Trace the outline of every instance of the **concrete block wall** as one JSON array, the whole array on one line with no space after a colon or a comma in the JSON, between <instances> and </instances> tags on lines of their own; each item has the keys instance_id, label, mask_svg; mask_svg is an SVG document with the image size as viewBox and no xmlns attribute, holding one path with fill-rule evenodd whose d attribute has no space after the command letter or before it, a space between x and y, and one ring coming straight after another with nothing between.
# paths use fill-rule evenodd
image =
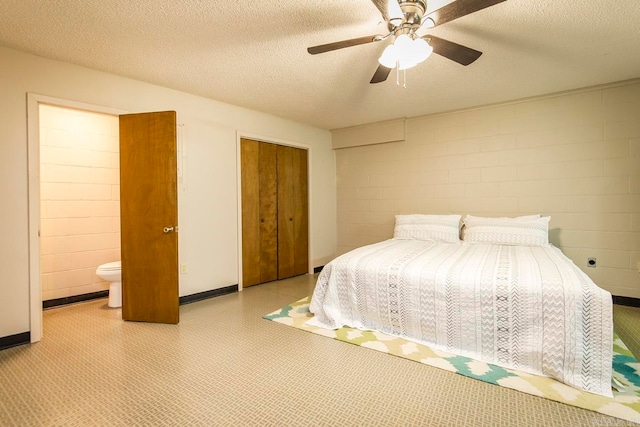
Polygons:
<instances>
[{"instance_id":1,"label":"concrete block wall","mask_svg":"<svg viewBox=\"0 0 640 427\"><path fill-rule=\"evenodd\" d=\"M425 213L442 214L453 213L483 216L513 216L537 213L550 216L550 242L559 247L599 285L616 295L640 298L640 120L640 80L630 81L469 110L407 119L405 141L340 149L336 150L338 214L338 252L343 253L356 247L393 237L394 214ZM587 257L597 257L597 268L587 268Z\"/></svg>"},{"instance_id":2,"label":"concrete block wall","mask_svg":"<svg viewBox=\"0 0 640 427\"><path fill-rule=\"evenodd\" d=\"M119 161L118 117L45 105L40 105L40 145L41 253L42 299L47 300L83 294L108 289L108 284L95 275L96 267L103 263L120 260Z\"/></svg>"}]
</instances>

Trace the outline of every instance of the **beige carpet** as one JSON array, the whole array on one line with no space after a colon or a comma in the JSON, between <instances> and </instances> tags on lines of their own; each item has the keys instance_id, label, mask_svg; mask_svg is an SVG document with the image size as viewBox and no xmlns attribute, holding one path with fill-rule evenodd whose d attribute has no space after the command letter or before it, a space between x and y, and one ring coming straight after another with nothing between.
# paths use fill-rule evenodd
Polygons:
<instances>
[{"instance_id":1,"label":"beige carpet","mask_svg":"<svg viewBox=\"0 0 640 427\"><path fill-rule=\"evenodd\" d=\"M377 331L365 331L347 327L330 330L310 325L306 322L314 316L309 310L310 296L299 300L264 316L265 319L351 344L356 345L445 370L499 386L509 388L533 395L590 410L631 422L640 421L640 377L638 373L639 364L618 335L614 334L613 347L613 380L617 386L612 389L613 397L606 397L582 391L550 378L502 367L446 352Z\"/></svg>"},{"instance_id":2,"label":"beige carpet","mask_svg":"<svg viewBox=\"0 0 640 427\"><path fill-rule=\"evenodd\" d=\"M240 293L223 296L181 307L181 322L177 326L122 322L118 310L108 309L106 299L44 311L44 339L39 343L0 351L0 426L371 426L621 426L617 419L478 381L438 369L266 321L261 316L312 293L314 276L304 276L253 287Z\"/></svg>"}]
</instances>

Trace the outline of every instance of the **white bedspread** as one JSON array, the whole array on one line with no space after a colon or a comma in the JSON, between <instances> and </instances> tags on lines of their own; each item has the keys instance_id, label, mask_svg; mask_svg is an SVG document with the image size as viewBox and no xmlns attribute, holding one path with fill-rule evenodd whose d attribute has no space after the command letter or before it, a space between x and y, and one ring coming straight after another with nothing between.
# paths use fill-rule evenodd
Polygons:
<instances>
[{"instance_id":1,"label":"white bedspread","mask_svg":"<svg viewBox=\"0 0 640 427\"><path fill-rule=\"evenodd\" d=\"M326 265L319 276L310 307L315 316L307 323L329 329L345 326L368 330L375 330L412 340L438 349L509 368L551 377L574 387L605 396L611 396L612 351L612 299L608 292L600 288L556 247L506 246L471 243L441 243L430 241L392 239L354 250L335 259Z\"/></svg>"}]
</instances>

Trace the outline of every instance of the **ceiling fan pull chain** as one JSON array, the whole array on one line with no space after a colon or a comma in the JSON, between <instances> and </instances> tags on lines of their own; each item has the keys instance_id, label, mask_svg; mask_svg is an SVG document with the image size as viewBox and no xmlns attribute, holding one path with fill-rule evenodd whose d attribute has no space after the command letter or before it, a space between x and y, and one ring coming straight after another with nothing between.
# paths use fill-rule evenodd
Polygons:
<instances>
[{"instance_id":1,"label":"ceiling fan pull chain","mask_svg":"<svg viewBox=\"0 0 640 427\"><path fill-rule=\"evenodd\" d=\"M399 61L400 60L396 61L396 84L401 87L401 83L402 81L402 86L405 90L407 88L406 81L407 83L406 73L406 69L400 69L399 65Z\"/></svg>"}]
</instances>

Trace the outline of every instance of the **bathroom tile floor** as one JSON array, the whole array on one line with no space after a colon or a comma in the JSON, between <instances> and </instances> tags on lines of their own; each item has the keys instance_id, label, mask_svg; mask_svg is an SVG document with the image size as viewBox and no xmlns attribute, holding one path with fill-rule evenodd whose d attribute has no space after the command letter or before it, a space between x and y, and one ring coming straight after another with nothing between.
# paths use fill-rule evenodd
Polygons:
<instances>
[{"instance_id":1,"label":"bathroom tile floor","mask_svg":"<svg viewBox=\"0 0 640 427\"><path fill-rule=\"evenodd\" d=\"M298 426L319 425L408 426L567 426L628 425L599 414L495 386L379 352L329 339L262 319L264 315L312 293L316 276L308 275L252 287L240 292L182 306L180 323L176 326L121 321L119 309L109 309L104 299L48 310L44 314L44 336L41 342L0 351L0 426ZM640 309L623 308L628 324L639 325Z\"/></svg>"}]
</instances>

